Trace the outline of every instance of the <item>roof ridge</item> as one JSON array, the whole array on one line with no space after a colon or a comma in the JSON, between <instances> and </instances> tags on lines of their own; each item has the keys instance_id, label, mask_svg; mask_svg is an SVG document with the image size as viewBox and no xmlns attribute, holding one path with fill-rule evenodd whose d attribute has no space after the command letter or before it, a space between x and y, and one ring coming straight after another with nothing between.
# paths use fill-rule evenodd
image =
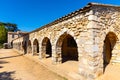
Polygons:
<instances>
[{"instance_id":1,"label":"roof ridge","mask_svg":"<svg viewBox=\"0 0 120 80\"><path fill-rule=\"evenodd\" d=\"M107 4L103 3L91 2L86 5L94 5L105 6L118 7L120 7L120 5Z\"/></svg>"}]
</instances>

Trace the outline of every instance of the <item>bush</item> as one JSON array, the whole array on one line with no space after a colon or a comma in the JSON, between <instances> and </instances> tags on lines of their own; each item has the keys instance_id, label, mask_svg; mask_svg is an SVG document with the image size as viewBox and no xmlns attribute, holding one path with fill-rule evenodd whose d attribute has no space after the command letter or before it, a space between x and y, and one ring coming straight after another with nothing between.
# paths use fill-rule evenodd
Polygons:
<instances>
[{"instance_id":1,"label":"bush","mask_svg":"<svg viewBox=\"0 0 120 80\"><path fill-rule=\"evenodd\" d=\"M4 44L0 43L0 49L3 48L3 45Z\"/></svg>"}]
</instances>

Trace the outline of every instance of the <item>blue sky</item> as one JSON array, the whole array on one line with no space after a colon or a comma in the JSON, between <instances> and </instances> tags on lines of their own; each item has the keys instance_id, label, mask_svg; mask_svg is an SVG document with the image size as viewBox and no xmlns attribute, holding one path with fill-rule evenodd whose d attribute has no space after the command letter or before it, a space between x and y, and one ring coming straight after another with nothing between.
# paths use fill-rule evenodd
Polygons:
<instances>
[{"instance_id":1,"label":"blue sky","mask_svg":"<svg viewBox=\"0 0 120 80\"><path fill-rule=\"evenodd\" d=\"M17 24L19 29L23 31L25 31L29 32L36 29L37 28L38 28L55 20L58 18L63 16L69 13L79 9L83 7L88 3L91 2L95 2L107 4L120 5L120 0L0 0L0 22L8 22Z\"/></svg>"}]
</instances>

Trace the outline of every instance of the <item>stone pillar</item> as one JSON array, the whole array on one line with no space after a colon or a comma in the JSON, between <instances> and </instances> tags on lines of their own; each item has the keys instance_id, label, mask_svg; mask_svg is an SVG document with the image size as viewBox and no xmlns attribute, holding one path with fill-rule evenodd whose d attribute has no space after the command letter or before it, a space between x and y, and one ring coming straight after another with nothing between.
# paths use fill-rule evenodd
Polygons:
<instances>
[{"instance_id":1,"label":"stone pillar","mask_svg":"<svg viewBox=\"0 0 120 80\"><path fill-rule=\"evenodd\" d=\"M39 43L39 59L42 59L42 54L41 47L41 43Z\"/></svg>"},{"instance_id":2,"label":"stone pillar","mask_svg":"<svg viewBox=\"0 0 120 80\"><path fill-rule=\"evenodd\" d=\"M80 47L79 45L79 72L82 77L82 80L94 80L98 75L102 73L101 64L103 64L101 60L102 60L102 52L100 52L99 43L99 39L96 34L97 34L96 31L98 32L98 30L90 29L86 32L82 32L82 34L80 34L81 38L79 39L82 39L78 42L82 45ZM97 38L98 42L97 44L96 40ZM82 51L80 51L81 48Z\"/></svg>"},{"instance_id":3,"label":"stone pillar","mask_svg":"<svg viewBox=\"0 0 120 80\"><path fill-rule=\"evenodd\" d=\"M42 46L41 49L41 56L42 58L46 58L46 46Z\"/></svg>"},{"instance_id":4,"label":"stone pillar","mask_svg":"<svg viewBox=\"0 0 120 80\"><path fill-rule=\"evenodd\" d=\"M58 57L55 46L54 44L52 47L52 62L53 64L57 64L58 62Z\"/></svg>"},{"instance_id":5,"label":"stone pillar","mask_svg":"<svg viewBox=\"0 0 120 80\"><path fill-rule=\"evenodd\" d=\"M103 53L102 55L103 48L103 44L104 44L101 38L101 34L100 36L101 31L100 31L102 27L99 24L97 20L98 20L97 17L98 16L93 15L89 15L88 18L89 22L87 26L87 31L85 32L80 33L80 39L79 43L81 44L79 47L80 50L81 47L82 51L79 50L79 72L80 76L82 77L81 80L95 80L95 78L102 74L103 74Z\"/></svg>"},{"instance_id":6,"label":"stone pillar","mask_svg":"<svg viewBox=\"0 0 120 80\"><path fill-rule=\"evenodd\" d=\"M34 54L34 47L32 43L31 47L32 45L32 57Z\"/></svg>"},{"instance_id":7,"label":"stone pillar","mask_svg":"<svg viewBox=\"0 0 120 80\"><path fill-rule=\"evenodd\" d=\"M42 43L40 43L39 48L39 57L40 59L45 58L46 58L46 52L45 54L46 49L45 51L46 47L47 46L41 46Z\"/></svg>"}]
</instances>

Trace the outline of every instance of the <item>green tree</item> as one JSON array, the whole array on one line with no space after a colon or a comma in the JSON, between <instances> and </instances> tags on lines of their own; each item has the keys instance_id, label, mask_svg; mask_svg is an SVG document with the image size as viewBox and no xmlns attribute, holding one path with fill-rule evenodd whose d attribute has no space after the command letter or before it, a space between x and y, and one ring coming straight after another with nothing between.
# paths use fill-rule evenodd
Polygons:
<instances>
[{"instance_id":1,"label":"green tree","mask_svg":"<svg viewBox=\"0 0 120 80\"><path fill-rule=\"evenodd\" d=\"M13 32L20 31L17 26L16 24L12 23L6 23L0 22L0 25L4 25L7 30Z\"/></svg>"},{"instance_id":2,"label":"green tree","mask_svg":"<svg viewBox=\"0 0 120 80\"><path fill-rule=\"evenodd\" d=\"M3 43L7 42L7 30L3 24L0 24L0 47Z\"/></svg>"}]
</instances>

